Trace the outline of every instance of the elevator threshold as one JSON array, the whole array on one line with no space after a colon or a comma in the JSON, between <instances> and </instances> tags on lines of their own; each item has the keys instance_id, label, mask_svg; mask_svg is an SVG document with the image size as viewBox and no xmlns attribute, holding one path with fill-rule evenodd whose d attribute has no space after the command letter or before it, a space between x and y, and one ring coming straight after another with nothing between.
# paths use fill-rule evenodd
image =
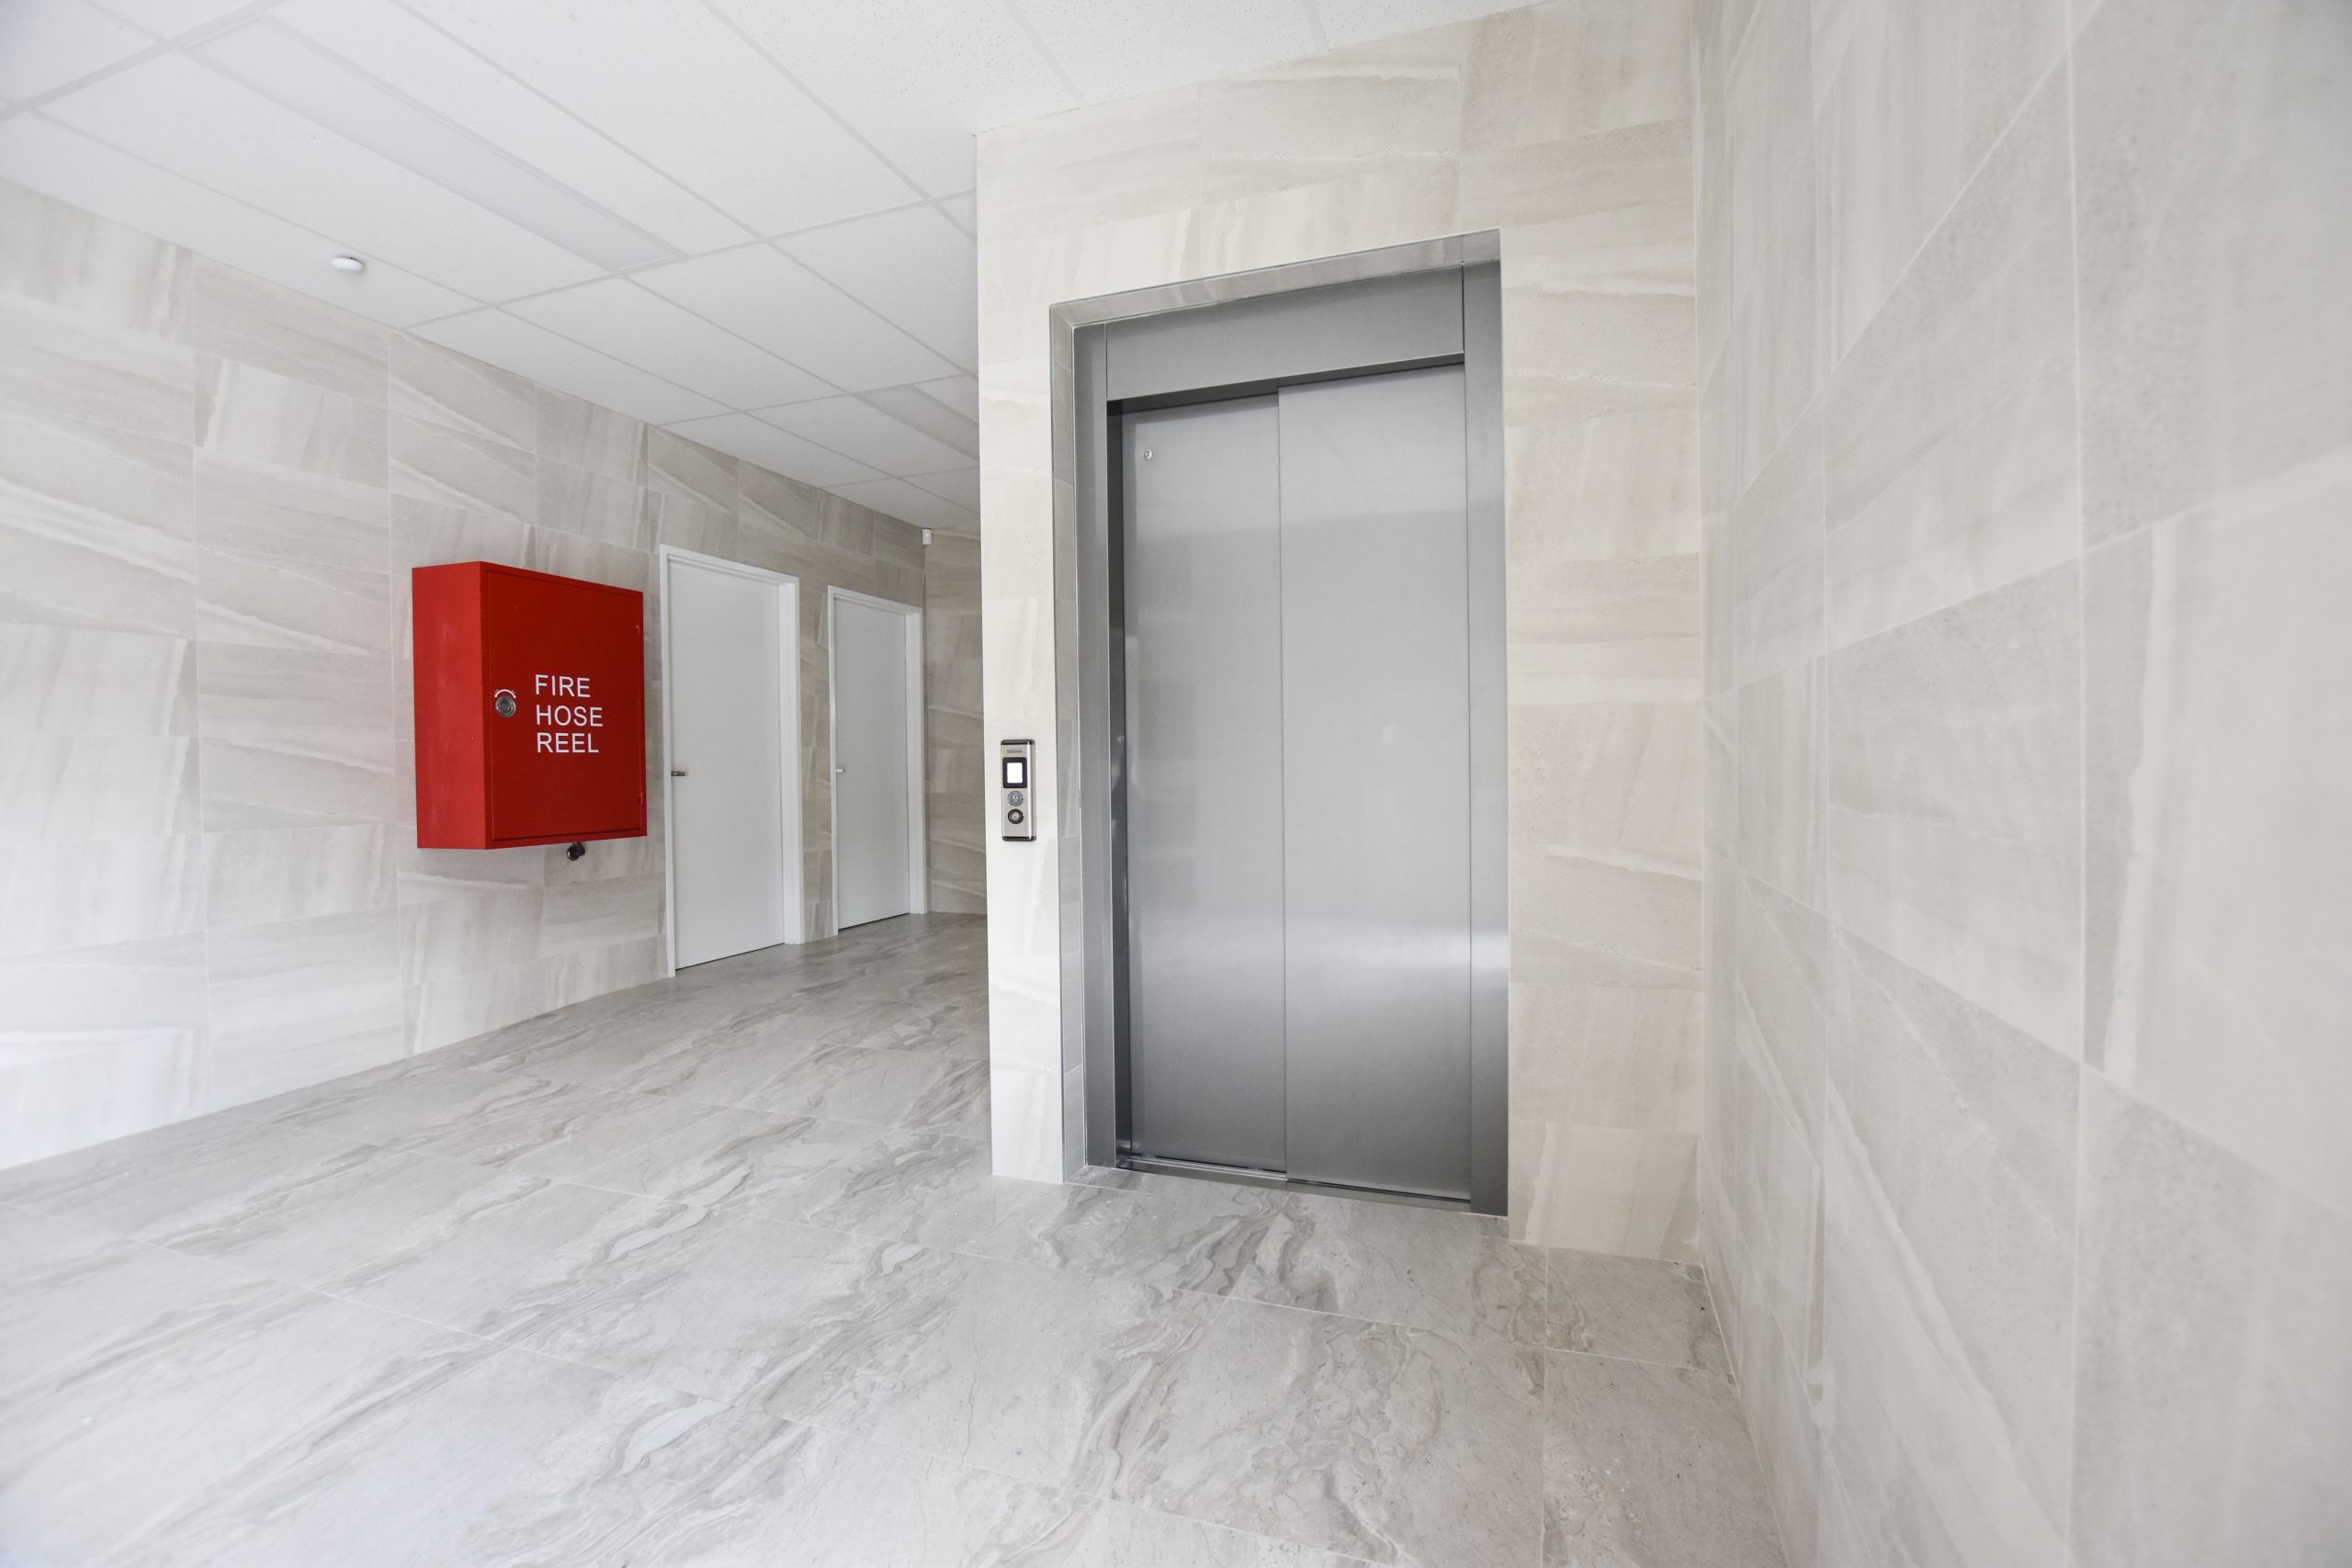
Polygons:
<instances>
[{"instance_id":1,"label":"elevator threshold","mask_svg":"<svg viewBox=\"0 0 2352 1568\"><path fill-rule=\"evenodd\" d=\"M1469 1213L1470 1200L1450 1198L1295 1179L1279 1172L1128 1154L1119 1159L1119 1168L1141 1172L1176 1175L1238 1185L1277 1189L1396 1204Z\"/></svg>"}]
</instances>

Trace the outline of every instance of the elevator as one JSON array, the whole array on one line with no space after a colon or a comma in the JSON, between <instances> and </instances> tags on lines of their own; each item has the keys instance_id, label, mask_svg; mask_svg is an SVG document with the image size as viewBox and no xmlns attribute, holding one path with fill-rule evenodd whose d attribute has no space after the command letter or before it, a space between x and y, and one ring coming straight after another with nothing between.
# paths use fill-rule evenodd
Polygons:
<instances>
[{"instance_id":1,"label":"elevator","mask_svg":"<svg viewBox=\"0 0 2352 1568\"><path fill-rule=\"evenodd\" d=\"M1102 1162L1501 1211L1503 1192L1503 753L1499 394L1494 267L1450 268L1111 323L1081 338L1083 412L1101 416L1078 468L1101 511L1080 597L1101 606L1091 743L1105 877L1103 1050L1089 1055L1114 1082L1091 1100L1114 1125L1088 1128L1089 1153Z\"/></svg>"}]
</instances>

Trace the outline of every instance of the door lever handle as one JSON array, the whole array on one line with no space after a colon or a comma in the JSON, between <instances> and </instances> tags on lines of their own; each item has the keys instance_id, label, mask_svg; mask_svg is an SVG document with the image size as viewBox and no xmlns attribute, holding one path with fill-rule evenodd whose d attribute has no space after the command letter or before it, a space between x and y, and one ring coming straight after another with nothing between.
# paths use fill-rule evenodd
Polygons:
<instances>
[{"instance_id":1,"label":"door lever handle","mask_svg":"<svg viewBox=\"0 0 2352 1568\"><path fill-rule=\"evenodd\" d=\"M688 776L688 770L682 768L673 768L668 771L672 778L683 778Z\"/></svg>"}]
</instances>

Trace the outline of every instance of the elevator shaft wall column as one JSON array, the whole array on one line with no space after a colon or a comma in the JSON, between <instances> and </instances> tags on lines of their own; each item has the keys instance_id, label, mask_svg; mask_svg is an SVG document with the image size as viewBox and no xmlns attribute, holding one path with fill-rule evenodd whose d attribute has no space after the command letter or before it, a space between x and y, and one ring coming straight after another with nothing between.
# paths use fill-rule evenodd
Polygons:
<instances>
[{"instance_id":1,"label":"elevator shaft wall column","mask_svg":"<svg viewBox=\"0 0 2352 1568\"><path fill-rule=\"evenodd\" d=\"M1108 323L1078 333L1078 746L1089 1159L1503 1208L1505 1181L1502 602L1498 287L1492 264L1413 274Z\"/></svg>"}]
</instances>

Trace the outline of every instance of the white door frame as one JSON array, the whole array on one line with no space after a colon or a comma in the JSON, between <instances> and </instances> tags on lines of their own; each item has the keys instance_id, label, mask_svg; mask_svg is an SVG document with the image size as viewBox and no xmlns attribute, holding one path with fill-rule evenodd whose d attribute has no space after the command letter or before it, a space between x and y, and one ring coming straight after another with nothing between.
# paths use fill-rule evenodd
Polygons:
<instances>
[{"instance_id":1,"label":"white door frame","mask_svg":"<svg viewBox=\"0 0 2352 1568\"><path fill-rule=\"evenodd\" d=\"M902 616L907 638L910 871L909 912L918 914L927 912L926 772L922 610L917 606L835 586L828 586L826 615L828 706L828 739L829 794L832 924L839 932L839 872L841 858L838 833L838 764L833 762L837 728L836 605L846 601Z\"/></svg>"},{"instance_id":2,"label":"white door frame","mask_svg":"<svg viewBox=\"0 0 2352 1568\"><path fill-rule=\"evenodd\" d=\"M784 942L797 945L808 941L800 777L799 581L796 577L664 544L657 551L662 640L662 708L661 732L663 814L663 910L665 974L676 975L675 797L672 787L672 711L668 697L675 667L671 640L673 624L670 611L671 569L673 561L770 585L779 592L778 648L780 768L780 878L785 893Z\"/></svg>"}]
</instances>

